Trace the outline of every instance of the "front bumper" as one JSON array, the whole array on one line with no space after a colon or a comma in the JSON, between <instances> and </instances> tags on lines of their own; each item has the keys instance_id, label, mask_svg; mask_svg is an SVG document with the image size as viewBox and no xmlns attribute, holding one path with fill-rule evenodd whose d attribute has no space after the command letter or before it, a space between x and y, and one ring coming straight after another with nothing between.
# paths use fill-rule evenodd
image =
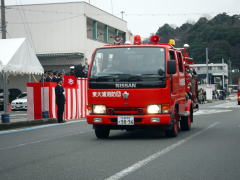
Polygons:
<instances>
[{"instance_id":1,"label":"front bumper","mask_svg":"<svg viewBox=\"0 0 240 180\"><path fill-rule=\"evenodd\" d=\"M133 116L134 118L134 125L130 125L128 126L143 125L170 125L172 121L171 114L161 114L157 115L124 115L127 116ZM115 125L120 126L122 125L118 125L117 122L118 116L125 116L123 115L87 115L87 120L88 124L99 125ZM152 118L158 118L161 120L158 122L154 122L153 123ZM95 122L94 119L97 118L101 118L101 122Z\"/></svg>"},{"instance_id":2,"label":"front bumper","mask_svg":"<svg viewBox=\"0 0 240 180\"><path fill-rule=\"evenodd\" d=\"M27 106L23 105L12 105L12 110L27 110Z\"/></svg>"}]
</instances>

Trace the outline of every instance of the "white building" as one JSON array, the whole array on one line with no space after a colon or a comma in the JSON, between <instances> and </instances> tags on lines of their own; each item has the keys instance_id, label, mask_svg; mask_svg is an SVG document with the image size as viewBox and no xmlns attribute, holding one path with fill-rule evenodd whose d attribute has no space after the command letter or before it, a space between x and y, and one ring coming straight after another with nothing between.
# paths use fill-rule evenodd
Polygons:
<instances>
[{"instance_id":1,"label":"white building","mask_svg":"<svg viewBox=\"0 0 240 180\"><path fill-rule=\"evenodd\" d=\"M229 77L228 70L228 65L225 63L219 63L213 64L215 63L211 63L207 65L208 64L194 64L190 66L194 67L198 75L199 79L201 82L206 84L207 82L207 66L208 68L208 75L209 81L208 79L209 84L214 84L218 85L222 88L228 87L227 86Z\"/></svg>"},{"instance_id":2,"label":"white building","mask_svg":"<svg viewBox=\"0 0 240 180\"><path fill-rule=\"evenodd\" d=\"M31 5L9 6L6 9L7 33L7 38L27 37L40 60L45 69L66 69L72 65L79 64L83 57L90 59L95 48L107 44L112 44L116 35L120 36L124 40L130 40L130 34L127 28L127 22L115 16L104 11L85 2L70 2L66 3L35 4Z\"/></svg>"},{"instance_id":3,"label":"white building","mask_svg":"<svg viewBox=\"0 0 240 180\"><path fill-rule=\"evenodd\" d=\"M6 6L7 38L26 37L29 41L45 70L56 70L68 72L70 66L76 65L81 63L84 64L84 60L85 56L90 62L91 55L96 47L102 46L105 44L114 44L114 37L118 35L125 41L131 41L131 34L128 30L126 21L89 4L85 2L70 2L66 3L56 3L42 4L22 5ZM24 91L25 84L28 80L28 77L22 78L26 80L19 80L19 77L11 77L9 87L20 87Z\"/></svg>"}]
</instances>

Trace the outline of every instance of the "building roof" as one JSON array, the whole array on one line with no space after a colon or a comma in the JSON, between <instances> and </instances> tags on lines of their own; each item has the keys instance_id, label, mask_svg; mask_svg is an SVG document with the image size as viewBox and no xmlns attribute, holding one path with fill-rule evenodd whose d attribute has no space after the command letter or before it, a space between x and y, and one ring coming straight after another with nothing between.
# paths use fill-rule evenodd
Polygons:
<instances>
[{"instance_id":1,"label":"building roof","mask_svg":"<svg viewBox=\"0 0 240 180\"><path fill-rule=\"evenodd\" d=\"M84 57L84 54L82 53L76 52L72 52L74 53L53 53L41 54L37 54L37 57L41 58L42 57L51 57L49 58L54 57Z\"/></svg>"},{"instance_id":2,"label":"building roof","mask_svg":"<svg viewBox=\"0 0 240 180\"><path fill-rule=\"evenodd\" d=\"M78 4L80 3L88 5L93 7L105 13L107 13L107 14L112 16L118 18L118 19L123 21L126 22L125 20L119 17L115 16L115 15L101 9L91 4L84 1L78 1L80 2L74 1L70 1L66 2L57 2L41 3L28 4L14 5L7 5L6 7L21 6L30 6L45 5L51 5L66 4Z\"/></svg>"}]
</instances>

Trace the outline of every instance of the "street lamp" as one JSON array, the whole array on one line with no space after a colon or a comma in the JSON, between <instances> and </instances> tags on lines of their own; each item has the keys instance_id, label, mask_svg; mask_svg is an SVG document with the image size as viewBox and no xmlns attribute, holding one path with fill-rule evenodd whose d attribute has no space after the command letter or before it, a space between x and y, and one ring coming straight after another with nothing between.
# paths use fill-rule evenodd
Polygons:
<instances>
[{"instance_id":1,"label":"street lamp","mask_svg":"<svg viewBox=\"0 0 240 180\"><path fill-rule=\"evenodd\" d=\"M207 67L206 74L206 84L209 84L209 80L208 67L208 61L209 63L208 54L208 48L206 48L206 69Z\"/></svg>"}]
</instances>

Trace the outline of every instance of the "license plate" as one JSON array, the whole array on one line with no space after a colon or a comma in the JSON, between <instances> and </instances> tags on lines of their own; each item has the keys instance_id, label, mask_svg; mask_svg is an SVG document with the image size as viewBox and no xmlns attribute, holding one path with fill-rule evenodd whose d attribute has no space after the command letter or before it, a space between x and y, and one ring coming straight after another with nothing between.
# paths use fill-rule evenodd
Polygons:
<instances>
[{"instance_id":1,"label":"license plate","mask_svg":"<svg viewBox=\"0 0 240 180\"><path fill-rule=\"evenodd\" d=\"M118 125L134 125L134 117L132 116L118 116Z\"/></svg>"}]
</instances>

